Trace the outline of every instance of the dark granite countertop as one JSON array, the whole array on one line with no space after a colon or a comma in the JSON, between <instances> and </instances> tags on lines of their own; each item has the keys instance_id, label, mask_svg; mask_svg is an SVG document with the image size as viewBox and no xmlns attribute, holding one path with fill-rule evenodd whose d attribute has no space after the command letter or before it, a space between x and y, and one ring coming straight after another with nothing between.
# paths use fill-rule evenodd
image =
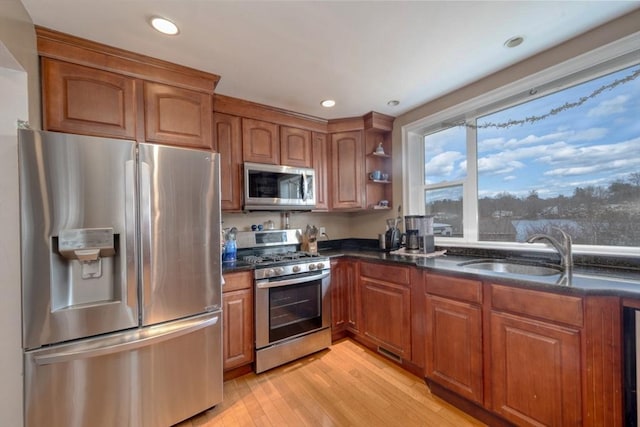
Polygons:
<instances>
[{"instance_id":1,"label":"dark granite countertop","mask_svg":"<svg viewBox=\"0 0 640 427\"><path fill-rule=\"evenodd\" d=\"M360 248L350 242L344 247L320 246L320 253L333 258L344 256L385 263L404 264L429 270L437 273L462 275L469 278L487 281L495 279L501 283L513 284L518 286L561 293L584 295L604 295L634 298L640 298L640 269L634 267L637 260L618 262L614 267L610 260L598 260L591 265L587 264L577 264L570 275L564 274L558 274L546 276L534 276L481 270L459 264L473 260L497 258L509 258L503 254L487 254L484 250L477 254L457 253L428 258L420 256L404 255L398 255L378 250L375 246L378 242L374 240L373 243L368 242ZM594 261L593 257L581 261Z\"/></svg>"},{"instance_id":2,"label":"dark granite countertop","mask_svg":"<svg viewBox=\"0 0 640 427\"><path fill-rule=\"evenodd\" d=\"M439 273L461 275L469 278L486 281L494 279L499 282L524 287L555 292L582 295L604 295L634 298L640 298L640 257L629 260L618 261L591 256L587 257L576 257L582 263L576 264L571 275L561 274L546 276L533 276L481 270L459 264L472 260L498 258L506 258L512 255L493 251L473 251L447 250L446 255L430 258L408 255L397 255L382 251L377 248L377 240L365 239L343 239L345 240L319 242L319 252L323 255L333 258L346 256L383 263L403 264ZM222 264L223 273L252 270L253 266L242 261Z\"/></svg>"},{"instance_id":3,"label":"dark granite countertop","mask_svg":"<svg viewBox=\"0 0 640 427\"><path fill-rule=\"evenodd\" d=\"M247 263L243 261L236 261L232 262L222 262L222 274L243 271L252 270L254 269L254 265Z\"/></svg>"}]
</instances>

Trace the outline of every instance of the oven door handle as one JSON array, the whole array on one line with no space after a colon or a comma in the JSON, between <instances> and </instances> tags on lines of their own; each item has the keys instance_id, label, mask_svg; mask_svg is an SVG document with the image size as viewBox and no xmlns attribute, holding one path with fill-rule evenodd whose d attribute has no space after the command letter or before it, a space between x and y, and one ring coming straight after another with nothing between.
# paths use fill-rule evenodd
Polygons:
<instances>
[{"instance_id":1,"label":"oven door handle","mask_svg":"<svg viewBox=\"0 0 640 427\"><path fill-rule=\"evenodd\" d=\"M307 276L296 278L278 281L260 280L256 282L256 287L262 289L298 284L316 280L324 279L330 276L330 270L328 270L319 275Z\"/></svg>"}]
</instances>

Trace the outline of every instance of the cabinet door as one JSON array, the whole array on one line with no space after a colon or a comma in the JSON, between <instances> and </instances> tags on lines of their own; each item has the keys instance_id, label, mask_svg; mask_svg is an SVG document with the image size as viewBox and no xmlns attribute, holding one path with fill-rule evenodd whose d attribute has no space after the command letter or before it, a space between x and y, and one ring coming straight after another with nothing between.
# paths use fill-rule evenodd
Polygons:
<instances>
[{"instance_id":1,"label":"cabinet door","mask_svg":"<svg viewBox=\"0 0 640 427\"><path fill-rule=\"evenodd\" d=\"M220 154L221 196L221 209L227 211L237 211L241 210L242 204L242 157L241 132L241 119L240 117L219 113L213 113L214 138L213 149Z\"/></svg>"},{"instance_id":2,"label":"cabinet door","mask_svg":"<svg viewBox=\"0 0 640 427\"><path fill-rule=\"evenodd\" d=\"M280 164L280 146L278 125L271 123L258 120L243 118L242 125L243 162L251 162L271 164Z\"/></svg>"},{"instance_id":3,"label":"cabinet door","mask_svg":"<svg viewBox=\"0 0 640 427\"><path fill-rule=\"evenodd\" d=\"M223 361L224 370L235 368L253 362L254 357L253 340L253 297L252 290L248 289L235 291L227 292L223 293L223 352L224 356Z\"/></svg>"},{"instance_id":4,"label":"cabinet door","mask_svg":"<svg viewBox=\"0 0 640 427\"><path fill-rule=\"evenodd\" d=\"M224 274L225 284L223 288L223 352L224 358L223 365L225 370L239 367L254 362L254 328L253 305L253 279L250 271Z\"/></svg>"},{"instance_id":5,"label":"cabinet door","mask_svg":"<svg viewBox=\"0 0 640 427\"><path fill-rule=\"evenodd\" d=\"M311 132L306 130L284 126L280 126L280 163L283 165L312 168L312 166Z\"/></svg>"},{"instance_id":6,"label":"cabinet door","mask_svg":"<svg viewBox=\"0 0 640 427\"><path fill-rule=\"evenodd\" d=\"M491 325L491 391L493 410L508 420L520 426L582 426L581 417L580 331L514 315L497 312L492 312L490 317Z\"/></svg>"},{"instance_id":7,"label":"cabinet door","mask_svg":"<svg viewBox=\"0 0 640 427\"><path fill-rule=\"evenodd\" d=\"M362 304L362 323L361 332L387 350L392 352L401 357L410 360L411 358L411 335L410 324L411 320L410 301L410 288L406 286L377 280L361 276L360 281Z\"/></svg>"},{"instance_id":8,"label":"cabinet door","mask_svg":"<svg viewBox=\"0 0 640 427\"><path fill-rule=\"evenodd\" d=\"M315 210L329 210L329 203L327 194L328 184L328 172L329 164L327 156L327 134L312 132L312 156L313 162L312 164L315 171L316 187L316 206Z\"/></svg>"},{"instance_id":9,"label":"cabinet door","mask_svg":"<svg viewBox=\"0 0 640 427\"><path fill-rule=\"evenodd\" d=\"M361 209L364 207L363 183L364 183L364 159L362 135L362 131L352 131L348 132L335 133L331 135L331 147L332 193L331 204L332 209L346 209L350 210Z\"/></svg>"},{"instance_id":10,"label":"cabinet door","mask_svg":"<svg viewBox=\"0 0 640 427\"><path fill-rule=\"evenodd\" d=\"M73 64L42 58L43 117L45 130L128 139L135 139L136 130L135 79L108 72Z\"/></svg>"},{"instance_id":11,"label":"cabinet door","mask_svg":"<svg viewBox=\"0 0 640 427\"><path fill-rule=\"evenodd\" d=\"M346 329L346 321L348 317L348 301L346 291L348 278L346 261L340 260L331 262L331 280L330 291L331 301L332 335L338 338L342 332Z\"/></svg>"},{"instance_id":12,"label":"cabinet door","mask_svg":"<svg viewBox=\"0 0 640 427\"><path fill-rule=\"evenodd\" d=\"M212 100L211 95L191 90L179 88L157 83L144 82L145 132L145 140L149 142L212 149Z\"/></svg>"},{"instance_id":13,"label":"cabinet door","mask_svg":"<svg viewBox=\"0 0 640 427\"><path fill-rule=\"evenodd\" d=\"M361 304L361 295L360 288L357 281L358 273L358 263L354 261L346 261L345 266L344 277L346 281L347 313L347 328L354 333L360 333Z\"/></svg>"},{"instance_id":14,"label":"cabinet door","mask_svg":"<svg viewBox=\"0 0 640 427\"><path fill-rule=\"evenodd\" d=\"M425 323L426 331L425 343L426 367L426 376L464 397L480 404L483 403L482 313L481 306L431 295L427 295Z\"/></svg>"}]
</instances>

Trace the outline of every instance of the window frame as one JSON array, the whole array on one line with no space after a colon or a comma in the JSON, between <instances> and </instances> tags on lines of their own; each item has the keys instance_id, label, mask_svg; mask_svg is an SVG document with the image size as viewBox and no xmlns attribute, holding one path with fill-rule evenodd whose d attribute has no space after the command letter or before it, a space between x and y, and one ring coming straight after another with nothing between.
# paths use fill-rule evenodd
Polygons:
<instances>
[{"instance_id":1,"label":"window frame","mask_svg":"<svg viewBox=\"0 0 640 427\"><path fill-rule=\"evenodd\" d=\"M603 46L468 100L407 124L401 127L403 203L406 215L421 215L425 214L424 197L424 190L450 187L454 182L424 185L424 135L442 130L454 123L463 121L474 122L478 117L525 102L639 63L640 53L640 32ZM480 241L479 236L476 128L468 128L466 145L467 151L467 177L463 180L463 237L435 237L436 244L442 246L513 250L533 249L550 250L543 243L533 244L513 242ZM600 254L622 256L638 256L639 247L574 245L574 253L595 255ZM529 93L534 87L536 91L534 97Z\"/></svg>"}]
</instances>

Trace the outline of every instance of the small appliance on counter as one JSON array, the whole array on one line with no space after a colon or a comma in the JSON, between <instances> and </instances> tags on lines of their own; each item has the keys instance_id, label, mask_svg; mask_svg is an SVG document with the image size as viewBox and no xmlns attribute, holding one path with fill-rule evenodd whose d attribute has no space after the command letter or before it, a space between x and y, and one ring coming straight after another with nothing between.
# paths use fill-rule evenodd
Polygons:
<instances>
[{"instance_id":1,"label":"small appliance on counter","mask_svg":"<svg viewBox=\"0 0 640 427\"><path fill-rule=\"evenodd\" d=\"M387 220L387 230L385 234L384 247L382 248L386 251L391 251L396 250L400 248L401 237L401 233L398 227L399 223L400 223L399 218L391 218Z\"/></svg>"},{"instance_id":2,"label":"small appliance on counter","mask_svg":"<svg viewBox=\"0 0 640 427\"><path fill-rule=\"evenodd\" d=\"M408 252L419 252L420 248L419 239L420 234L420 230L422 226L422 221L424 218L424 216L418 215L409 215L404 217L405 219L406 241L406 245L405 250Z\"/></svg>"},{"instance_id":3,"label":"small appliance on counter","mask_svg":"<svg viewBox=\"0 0 640 427\"><path fill-rule=\"evenodd\" d=\"M427 215L409 215L405 216L406 246L405 251L412 253L432 253L435 249L433 231L433 216Z\"/></svg>"},{"instance_id":4,"label":"small appliance on counter","mask_svg":"<svg viewBox=\"0 0 640 427\"><path fill-rule=\"evenodd\" d=\"M425 215L422 220L419 237L420 252L425 253L431 253L435 251L435 243L434 238L433 227L434 217L431 215Z\"/></svg>"}]
</instances>

